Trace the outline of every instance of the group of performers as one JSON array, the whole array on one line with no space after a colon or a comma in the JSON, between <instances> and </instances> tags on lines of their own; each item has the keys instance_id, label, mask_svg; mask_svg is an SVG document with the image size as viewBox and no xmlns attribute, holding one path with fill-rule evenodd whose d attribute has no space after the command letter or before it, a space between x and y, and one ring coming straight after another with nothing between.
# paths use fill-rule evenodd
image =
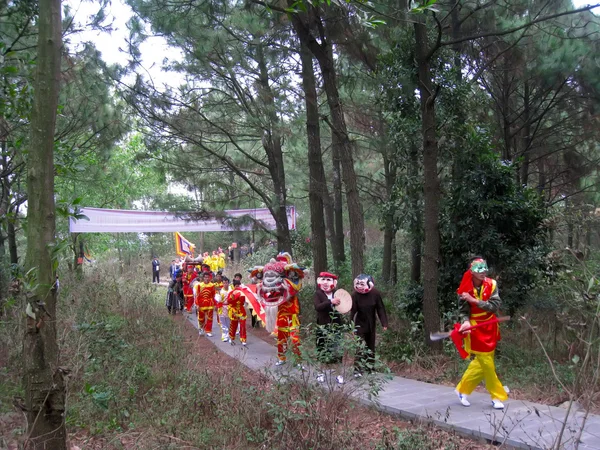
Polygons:
<instances>
[{"instance_id":1,"label":"group of performers","mask_svg":"<svg viewBox=\"0 0 600 450\"><path fill-rule=\"evenodd\" d=\"M470 264L457 290L461 323L456 325L454 332L459 337L457 347L463 357L474 356L455 391L461 404L470 407L468 397L483 379L491 396L493 409L504 409L503 402L508 398L507 391L497 377L494 361L495 348L500 338L497 316L501 303L496 281L487 277L488 269L486 261L476 257ZM199 272L189 263L184 272L177 275L181 282L185 310L190 312L194 303L197 307L199 334L211 337L215 310L222 341L234 343L238 333L242 344L246 346L246 299L241 287L241 274L236 274L232 283L218 271L214 276L210 264L203 264ZM281 253L264 266L258 266L249 270L251 278L257 286L256 294L265 310L267 331L277 333L277 365L285 364L288 349L300 359L299 313L300 309L298 297L304 276L304 269L292 262L289 254ZM364 343L364 350L356 354L354 373L357 378L374 369L377 317L385 331L389 325L381 294L375 287L372 275L361 274L354 279L349 319L354 325L355 333ZM323 365L341 362L342 355L339 351L344 315L338 311L341 298L336 296L338 277L333 273L321 272L317 278L317 288L313 302L317 313L317 352ZM317 381L325 381L325 372L318 372ZM342 384L346 381L338 374L337 382Z\"/></svg>"}]
</instances>

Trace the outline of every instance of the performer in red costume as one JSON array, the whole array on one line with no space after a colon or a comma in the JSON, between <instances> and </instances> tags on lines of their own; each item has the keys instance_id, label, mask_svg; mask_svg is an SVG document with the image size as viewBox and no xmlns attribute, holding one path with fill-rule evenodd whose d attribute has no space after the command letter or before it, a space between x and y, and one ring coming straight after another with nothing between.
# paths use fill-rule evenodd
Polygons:
<instances>
[{"instance_id":1,"label":"performer in red costume","mask_svg":"<svg viewBox=\"0 0 600 450\"><path fill-rule=\"evenodd\" d=\"M272 332L277 328L277 338L278 358L277 365L283 364L286 359L286 352L289 346L295 355L300 356L299 345L299 316L300 308L297 293L301 289L304 276L304 269L291 261L291 257L288 253L282 252L263 267L259 266L250 270L252 277L260 281L257 287L257 295L266 312L266 325L267 331Z\"/></svg>"},{"instance_id":2,"label":"performer in red costume","mask_svg":"<svg viewBox=\"0 0 600 450\"><path fill-rule=\"evenodd\" d=\"M193 289L191 284L193 280L197 277L197 273L194 270L194 266L190 264L184 264L185 268L185 273L182 279L183 289L185 308L188 313L191 313L191 309L194 301L194 296Z\"/></svg>"},{"instance_id":3,"label":"performer in red costume","mask_svg":"<svg viewBox=\"0 0 600 450\"><path fill-rule=\"evenodd\" d=\"M233 346L235 343L235 338L239 324L239 330L240 340L243 346L246 346L247 333L246 332L246 319L247 317L245 307L246 298L243 292L240 288L241 284L239 280L233 279L233 290L228 293L226 302L230 321L229 332L229 340Z\"/></svg>"},{"instance_id":4,"label":"performer in red costume","mask_svg":"<svg viewBox=\"0 0 600 450\"><path fill-rule=\"evenodd\" d=\"M470 406L467 396L472 393L478 384L484 379L486 388L491 395L493 409L504 409L503 403L508 397L506 391L496 374L494 359L494 355L497 343L500 339L499 325L496 320L496 316L501 304L496 281L487 277L488 268L485 259L477 258L471 262L469 269L464 274L457 292L459 298L461 325L458 331L468 333L464 340L465 351L474 357L456 388L456 393L463 406ZM471 330L466 330L471 326L485 323L494 322L487 325L483 325Z\"/></svg>"},{"instance_id":5,"label":"performer in red costume","mask_svg":"<svg viewBox=\"0 0 600 450\"><path fill-rule=\"evenodd\" d=\"M198 329L200 335L207 334L205 335L212 338L212 328L215 303L216 291L214 283L210 282L210 275L207 273L202 273L203 281L194 285L195 293L195 300L198 310Z\"/></svg>"}]
</instances>

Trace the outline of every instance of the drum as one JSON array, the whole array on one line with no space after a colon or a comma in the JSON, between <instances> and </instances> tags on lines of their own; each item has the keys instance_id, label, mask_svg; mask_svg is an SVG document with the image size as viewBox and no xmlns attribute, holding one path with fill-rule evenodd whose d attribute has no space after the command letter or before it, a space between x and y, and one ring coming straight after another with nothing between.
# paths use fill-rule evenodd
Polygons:
<instances>
[{"instance_id":1,"label":"drum","mask_svg":"<svg viewBox=\"0 0 600 450\"><path fill-rule=\"evenodd\" d=\"M352 308L352 299L351 295L347 291L342 289L338 289L334 294L334 298L339 299L340 303L334 307L339 312L343 314L349 312Z\"/></svg>"}]
</instances>

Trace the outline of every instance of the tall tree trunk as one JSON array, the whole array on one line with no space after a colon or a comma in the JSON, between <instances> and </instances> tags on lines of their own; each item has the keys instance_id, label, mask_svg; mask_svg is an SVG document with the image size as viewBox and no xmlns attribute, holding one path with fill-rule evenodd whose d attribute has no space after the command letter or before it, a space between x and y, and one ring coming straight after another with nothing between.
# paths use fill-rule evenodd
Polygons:
<instances>
[{"instance_id":1,"label":"tall tree trunk","mask_svg":"<svg viewBox=\"0 0 600 450\"><path fill-rule=\"evenodd\" d=\"M9 250L10 260L11 264L17 264L19 263L17 242L15 222L17 213L15 213L15 217L7 219L7 235Z\"/></svg>"},{"instance_id":2,"label":"tall tree trunk","mask_svg":"<svg viewBox=\"0 0 600 450\"><path fill-rule=\"evenodd\" d=\"M311 219L311 242L313 257L313 266L315 275L327 270L327 248L325 230L323 186L327 187L322 159L317 94L312 55L310 51L305 44L301 44L302 81L305 98L305 102L307 121L306 125L307 131L309 172L309 199Z\"/></svg>"},{"instance_id":3,"label":"tall tree trunk","mask_svg":"<svg viewBox=\"0 0 600 450\"><path fill-rule=\"evenodd\" d=\"M340 252L338 249L336 227L335 229L334 202L330 195L326 183L324 186L324 194L325 196L323 200L324 204L324 212L328 237L332 251L333 265L335 270L339 269L340 265L344 258L343 237L343 233L342 235L341 256L342 260L340 260Z\"/></svg>"},{"instance_id":4,"label":"tall tree trunk","mask_svg":"<svg viewBox=\"0 0 600 450\"><path fill-rule=\"evenodd\" d=\"M422 245L423 243L423 225L422 212L420 206L420 202L421 192L412 188L409 203L412 210L412 218L410 226L411 256L411 281L417 284L421 284ZM409 166L409 176L415 180L419 175L419 163L418 150L415 144L411 144Z\"/></svg>"},{"instance_id":5,"label":"tall tree trunk","mask_svg":"<svg viewBox=\"0 0 600 450\"><path fill-rule=\"evenodd\" d=\"M424 201L424 246L423 281L424 287L423 304L424 326L427 346L438 352L442 350L441 342L431 342L428 338L429 334L439 329L440 323L438 297L437 293L439 274L438 260L440 247L439 228L439 206L440 188L437 170L438 146L436 135L435 96L430 70L429 51L426 26L423 22L424 18L420 16L414 24L415 34L416 53L418 69L422 124L423 151Z\"/></svg>"},{"instance_id":6,"label":"tall tree trunk","mask_svg":"<svg viewBox=\"0 0 600 450\"><path fill-rule=\"evenodd\" d=\"M393 257L393 253L392 248L396 232L395 231L394 216L388 213L384 220L384 239L383 248L382 271L382 281L387 282L391 282L391 269ZM397 170L397 166L389 156L387 142L383 154L386 191L386 197L388 201L392 200L393 189L396 181Z\"/></svg>"},{"instance_id":7,"label":"tall tree trunk","mask_svg":"<svg viewBox=\"0 0 600 450\"><path fill-rule=\"evenodd\" d=\"M261 92L260 96L267 112L268 126L263 129L263 136L262 143L268 159L269 171L272 181L275 195L272 203L269 207L276 223L278 250L292 253L291 239L287 217L287 198L281 134L278 128L279 122L276 112L274 95L269 84L269 76L262 43L259 43L256 48L256 58L259 70L259 87Z\"/></svg>"},{"instance_id":8,"label":"tall tree trunk","mask_svg":"<svg viewBox=\"0 0 600 450\"><path fill-rule=\"evenodd\" d=\"M330 125L332 132L332 144L339 142L340 158L350 226L350 242L352 262L352 275L356 276L363 271L364 263L364 219L358 189L357 179L354 167L352 147L349 137L339 94L332 45L326 31L327 25L321 17L318 9L310 5L308 14L292 14L292 23L301 42L305 43L318 61L322 76L326 95L331 117ZM316 26L321 34L319 42L311 32L311 24ZM288 0L288 5L293 6L293 0ZM311 23L304 23L305 19L310 19Z\"/></svg>"},{"instance_id":9,"label":"tall tree trunk","mask_svg":"<svg viewBox=\"0 0 600 450\"><path fill-rule=\"evenodd\" d=\"M524 101L523 119L524 125L521 134L521 144L522 146L521 155L523 159L520 170L520 184L524 185L528 185L529 175L530 156L531 130L530 107L530 90L529 83L525 80L524 85L523 103Z\"/></svg>"},{"instance_id":10,"label":"tall tree trunk","mask_svg":"<svg viewBox=\"0 0 600 450\"><path fill-rule=\"evenodd\" d=\"M330 110L333 142L339 141L339 153L345 190L350 229L350 243L352 276L354 277L363 272L364 266L365 229L362 205L360 202L357 179L354 167L352 145L349 138L337 85L337 77L334 64L333 51L330 40L326 39L323 43L325 47L324 55L321 59L320 64L328 105Z\"/></svg>"},{"instance_id":11,"label":"tall tree trunk","mask_svg":"<svg viewBox=\"0 0 600 450\"><path fill-rule=\"evenodd\" d=\"M392 285L396 285L398 282L398 265L397 244L397 240L395 232L391 243L392 247L392 254L391 259L392 257L391 268L391 277L390 281Z\"/></svg>"},{"instance_id":12,"label":"tall tree trunk","mask_svg":"<svg viewBox=\"0 0 600 450\"><path fill-rule=\"evenodd\" d=\"M27 309L23 349L25 400L29 440L29 448L58 450L66 449L65 406L65 388L63 371L59 366L59 354L56 325L56 301L55 278L51 250L55 236L54 172L53 155L54 137L59 87L61 40L61 0L39 0L37 63L31 123L31 139L27 164L28 219L26 265L36 276L36 289L27 296Z\"/></svg>"},{"instance_id":13,"label":"tall tree trunk","mask_svg":"<svg viewBox=\"0 0 600 450\"><path fill-rule=\"evenodd\" d=\"M339 147L333 143L334 138L336 137L332 136L332 162L333 184L333 203L334 237L335 246L331 249L334 255L334 260L337 269L341 263L345 261L345 237L343 225L343 196L342 187L341 166L339 152Z\"/></svg>"},{"instance_id":14,"label":"tall tree trunk","mask_svg":"<svg viewBox=\"0 0 600 450\"><path fill-rule=\"evenodd\" d=\"M383 248L382 269L382 273L381 275L382 281L386 283L391 281L391 270L393 254L392 248L394 237L395 231L394 233L393 218L390 216L386 216L384 224L384 235Z\"/></svg>"}]
</instances>

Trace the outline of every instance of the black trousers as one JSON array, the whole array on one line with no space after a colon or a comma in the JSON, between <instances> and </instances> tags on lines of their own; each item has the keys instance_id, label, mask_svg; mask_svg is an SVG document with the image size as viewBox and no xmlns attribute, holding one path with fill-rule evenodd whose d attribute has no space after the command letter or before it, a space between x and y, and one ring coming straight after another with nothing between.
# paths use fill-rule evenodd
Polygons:
<instances>
[{"instance_id":1,"label":"black trousers","mask_svg":"<svg viewBox=\"0 0 600 450\"><path fill-rule=\"evenodd\" d=\"M156 282L155 281L158 283L160 282L159 279L159 273L161 272L157 271L153 271L153 277L152 282Z\"/></svg>"},{"instance_id":2,"label":"black trousers","mask_svg":"<svg viewBox=\"0 0 600 450\"><path fill-rule=\"evenodd\" d=\"M362 339L365 343L366 348L362 351L357 353L355 360L355 369L359 372L365 371L369 372L373 371L374 367L375 357L375 351L376 331L371 331L373 332L357 333L357 336Z\"/></svg>"}]
</instances>

